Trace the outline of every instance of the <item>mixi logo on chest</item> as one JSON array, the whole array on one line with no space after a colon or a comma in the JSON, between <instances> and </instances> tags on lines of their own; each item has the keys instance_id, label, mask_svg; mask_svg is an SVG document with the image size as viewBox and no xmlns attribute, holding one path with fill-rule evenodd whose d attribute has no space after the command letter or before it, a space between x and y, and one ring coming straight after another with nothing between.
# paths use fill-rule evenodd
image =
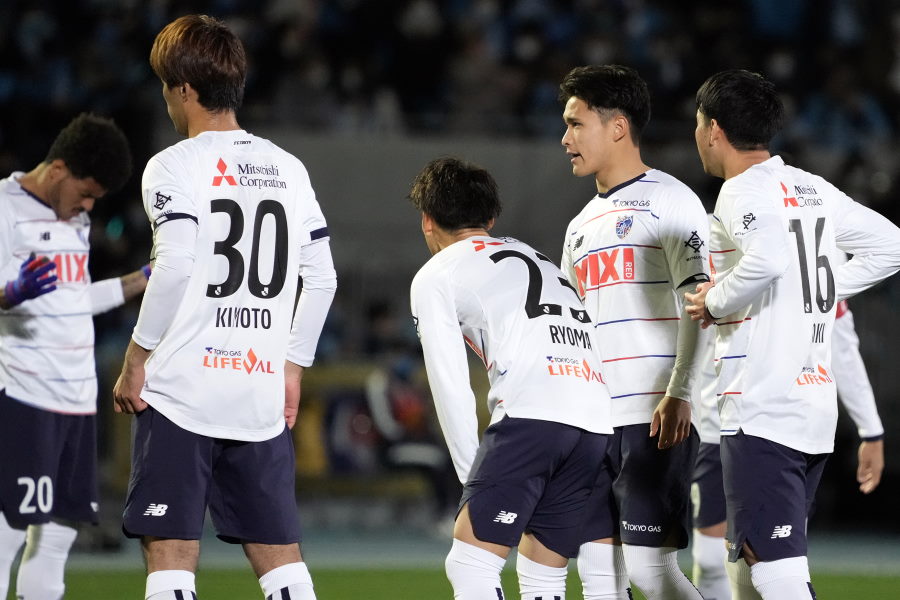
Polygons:
<instances>
[{"instance_id":1,"label":"mixi logo on chest","mask_svg":"<svg viewBox=\"0 0 900 600\"><path fill-rule=\"evenodd\" d=\"M55 272L60 283L86 283L87 279L87 272L88 252L66 252L53 255L47 255L50 260L56 263L57 266Z\"/></svg>"},{"instance_id":2,"label":"mixi logo on chest","mask_svg":"<svg viewBox=\"0 0 900 600\"><path fill-rule=\"evenodd\" d=\"M631 281L635 279L635 265L634 248L630 247L614 248L589 253L574 265L579 288L579 294L583 297L586 291L621 281Z\"/></svg>"}]
</instances>

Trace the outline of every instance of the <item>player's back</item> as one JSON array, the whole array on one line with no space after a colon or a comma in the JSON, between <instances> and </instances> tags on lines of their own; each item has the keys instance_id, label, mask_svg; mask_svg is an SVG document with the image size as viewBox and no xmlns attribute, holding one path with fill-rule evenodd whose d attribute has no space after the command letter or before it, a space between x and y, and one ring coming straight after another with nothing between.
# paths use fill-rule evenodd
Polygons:
<instances>
[{"instance_id":1,"label":"player's back","mask_svg":"<svg viewBox=\"0 0 900 600\"><path fill-rule=\"evenodd\" d=\"M504 414L514 417L540 419L565 423L599 433L610 433L609 396L600 374L592 323L576 294L550 260L527 245L514 239L476 236L458 242L438 252L417 274L412 287L414 311L428 310L427 305L452 298L454 319L469 345L484 362L491 384L488 400L495 420ZM426 353L430 346L420 328Z\"/></svg>"},{"instance_id":2,"label":"player's back","mask_svg":"<svg viewBox=\"0 0 900 600\"><path fill-rule=\"evenodd\" d=\"M170 147L152 159L144 173L143 187L145 207L157 229L176 219L195 219L198 229L189 281L172 323L148 361L146 385L142 397L182 427L209 436L236 439L257 440L271 438L283 429L283 370L297 287L301 246L310 242L324 223L307 174L299 160L268 141L241 131L207 132Z\"/></svg>"},{"instance_id":3,"label":"player's back","mask_svg":"<svg viewBox=\"0 0 900 600\"><path fill-rule=\"evenodd\" d=\"M776 222L781 229L776 269L784 272L747 307L731 315L718 315L716 356L723 434L733 433L737 428L809 453L831 452L836 415L835 386L831 371L831 338L836 302L834 221L846 197L822 178L793 167L774 157L725 182L717 203L711 239L717 284L743 260L743 276L747 278L772 265L755 265L732 239L745 238L744 250L752 250L757 229Z\"/></svg>"}]
</instances>

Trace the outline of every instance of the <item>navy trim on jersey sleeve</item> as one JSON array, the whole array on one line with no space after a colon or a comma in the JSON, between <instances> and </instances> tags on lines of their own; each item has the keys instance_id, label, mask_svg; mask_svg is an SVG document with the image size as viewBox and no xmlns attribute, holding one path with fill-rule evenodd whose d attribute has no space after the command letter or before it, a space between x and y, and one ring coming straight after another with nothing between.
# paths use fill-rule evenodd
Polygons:
<instances>
[{"instance_id":1,"label":"navy trim on jersey sleeve","mask_svg":"<svg viewBox=\"0 0 900 600\"><path fill-rule=\"evenodd\" d=\"M880 434L882 435L870 436L860 438L862 442L875 442L880 441L884 439L884 434Z\"/></svg>"},{"instance_id":2,"label":"navy trim on jersey sleeve","mask_svg":"<svg viewBox=\"0 0 900 600\"><path fill-rule=\"evenodd\" d=\"M314 230L310 233L310 237L311 241L313 241L324 238L329 236L328 227L323 227L318 229Z\"/></svg>"},{"instance_id":3,"label":"navy trim on jersey sleeve","mask_svg":"<svg viewBox=\"0 0 900 600\"><path fill-rule=\"evenodd\" d=\"M680 288L686 285L695 284L711 281L708 275L704 273L700 273L691 276L687 278L676 287L676 289Z\"/></svg>"},{"instance_id":4,"label":"navy trim on jersey sleeve","mask_svg":"<svg viewBox=\"0 0 900 600\"><path fill-rule=\"evenodd\" d=\"M183 219L188 219L192 220L197 224L199 224L198 218L196 216L185 213L168 213L158 217L153 226L154 230L162 224L166 222Z\"/></svg>"}]
</instances>

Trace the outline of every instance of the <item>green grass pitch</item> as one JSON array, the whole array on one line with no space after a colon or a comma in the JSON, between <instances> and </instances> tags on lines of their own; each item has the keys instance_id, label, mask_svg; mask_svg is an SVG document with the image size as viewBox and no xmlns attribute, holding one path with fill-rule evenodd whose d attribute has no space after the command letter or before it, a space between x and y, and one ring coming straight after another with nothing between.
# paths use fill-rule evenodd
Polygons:
<instances>
[{"instance_id":1,"label":"green grass pitch","mask_svg":"<svg viewBox=\"0 0 900 600\"><path fill-rule=\"evenodd\" d=\"M415 599L429 600L452 599L450 586L441 570L411 569L354 570L350 569L317 569L312 572L319 600L346 600L355 599L378 600ZM144 575L140 570L73 570L67 574L66 600L143 599ZM868 600L895 600L900 598L900 576L888 576L815 574L813 580L819 600L866 598ZM211 570L201 570L197 577L198 596L200 600L260 600L262 596L257 580L248 569ZM518 599L514 571L504 570L503 581L507 598ZM576 573L570 572L567 600L579 599L580 586ZM643 596L636 592L635 599L643 600Z\"/></svg>"}]
</instances>

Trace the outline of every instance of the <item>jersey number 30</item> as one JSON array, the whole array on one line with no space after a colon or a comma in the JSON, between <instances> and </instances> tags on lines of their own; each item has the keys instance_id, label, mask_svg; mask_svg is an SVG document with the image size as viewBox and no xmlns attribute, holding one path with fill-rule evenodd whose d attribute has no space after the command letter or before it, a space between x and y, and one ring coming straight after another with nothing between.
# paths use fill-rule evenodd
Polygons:
<instances>
[{"instance_id":1,"label":"jersey number 30","mask_svg":"<svg viewBox=\"0 0 900 600\"><path fill-rule=\"evenodd\" d=\"M251 252L247 282L250 293L259 298L272 298L278 296L285 283L288 253L287 242L288 233L286 216L283 205L274 200L262 200L257 206L253 224ZM207 285L206 297L226 297L235 293L244 281L245 273L245 263L244 256L235 246L244 235L244 215L240 205L235 201L228 199L216 199L211 201L211 212L228 214L230 223L228 232L224 240L215 242L213 251L226 259L228 263L228 272L224 282ZM271 279L268 283L261 282L259 276L260 243L263 221L269 215L274 218L275 232L272 272Z\"/></svg>"}]
</instances>

